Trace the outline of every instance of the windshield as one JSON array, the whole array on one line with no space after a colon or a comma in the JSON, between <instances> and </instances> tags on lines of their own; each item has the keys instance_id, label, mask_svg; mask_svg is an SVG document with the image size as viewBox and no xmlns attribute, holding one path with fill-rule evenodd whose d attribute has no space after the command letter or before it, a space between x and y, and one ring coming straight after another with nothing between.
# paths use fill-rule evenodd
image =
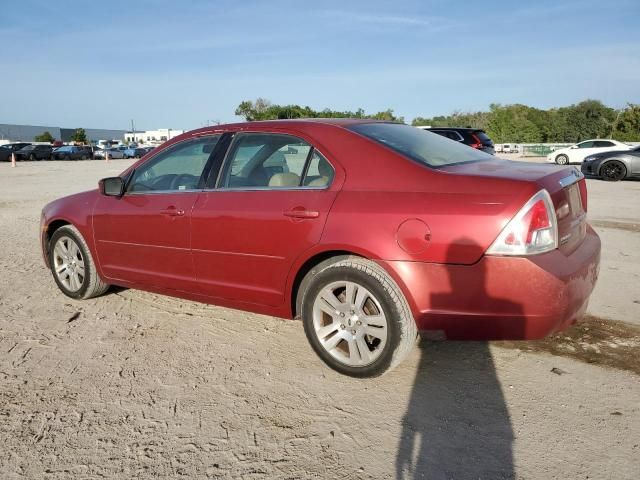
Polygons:
<instances>
[{"instance_id":1,"label":"windshield","mask_svg":"<svg viewBox=\"0 0 640 480\"><path fill-rule=\"evenodd\" d=\"M373 140L413 160L431 167L439 167L461 163L493 159L490 155L434 133L406 125L391 123L366 123L349 126L349 129Z\"/></svg>"}]
</instances>

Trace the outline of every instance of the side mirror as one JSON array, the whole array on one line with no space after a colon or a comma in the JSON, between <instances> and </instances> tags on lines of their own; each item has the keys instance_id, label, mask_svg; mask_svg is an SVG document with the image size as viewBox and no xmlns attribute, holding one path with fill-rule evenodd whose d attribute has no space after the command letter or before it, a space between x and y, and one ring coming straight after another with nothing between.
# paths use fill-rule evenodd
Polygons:
<instances>
[{"instance_id":1,"label":"side mirror","mask_svg":"<svg viewBox=\"0 0 640 480\"><path fill-rule=\"evenodd\" d=\"M101 193L106 196L110 196L121 197L124 193L125 181L120 177L110 177L99 180L99 189Z\"/></svg>"},{"instance_id":2,"label":"side mirror","mask_svg":"<svg viewBox=\"0 0 640 480\"><path fill-rule=\"evenodd\" d=\"M574 145L569 148L573 149L577 149L579 147L576 145Z\"/></svg>"}]
</instances>

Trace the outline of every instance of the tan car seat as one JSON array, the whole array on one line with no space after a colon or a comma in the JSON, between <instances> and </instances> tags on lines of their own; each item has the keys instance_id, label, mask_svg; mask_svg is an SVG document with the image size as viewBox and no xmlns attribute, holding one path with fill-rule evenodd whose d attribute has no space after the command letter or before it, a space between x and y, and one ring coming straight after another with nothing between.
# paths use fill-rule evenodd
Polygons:
<instances>
[{"instance_id":1,"label":"tan car seat","mask_svg":"<svg viewBox=\"0 0 640 480\"><path fill-rule=\"evenodd\" d=\"M294 173L286 172L288 173L279 173L275 174L270 178L268 186L271 187L296 187L300 185L300 176Z\"/></svg>"}]
</instances>

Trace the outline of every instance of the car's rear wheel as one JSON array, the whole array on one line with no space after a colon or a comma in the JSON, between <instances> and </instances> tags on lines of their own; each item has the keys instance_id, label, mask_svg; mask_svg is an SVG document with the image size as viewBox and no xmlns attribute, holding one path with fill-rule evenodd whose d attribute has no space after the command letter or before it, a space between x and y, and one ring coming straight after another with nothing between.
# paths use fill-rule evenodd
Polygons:
<instances>
[{"instance_id":1,"label":"car's rear wheel","mask_svg":"<svg viewBox=\"0 0 640 480\"><path fill-rule=\"evenodd\" d=\"M568 156L564 154L561 154L556 157L555 162L559 165L567 165L569 162Z\"/></svg>"},{"instance_id":2,"label":"car's rear wheel","mask_svg":"<svg viewBox=\"0 0 640 480\"><path fill-rule=\"evenodd\" d=\"M37 160L36 156L34 154L30 154L29 156L29 160L32 161L33 161Z\"/></svg>"},{"instance_id":3,"label":"car's rear wheel","mask_svg":"<svg viewBox=\"0 0 640 480\"><path fill-rule=\"evenodd\" d=\"M612 160L605 163L601 166L600 171L600 175L604 180L609 181L617 181L621 180L626 177L627 172L626 167L624 163L616 160Z\"/></svg>"},{"instance_id":4,"label":"car's rear wheel","mask_svg":"<svg viewBox=\"0 0 640 480\"><path fill-rule=\"evenodd\" d=\"M89 158L85 155L83 155L79 158L82 160L83 160L83 161L88 159Z\"/></svg>"},{"instance_id":5,"label":"car's rear wheel","mask_svg":"<svg viewBox=\"0 0 640 480\"><path fill-rule=\"evenodd\" d=\"M308 273L300 285L299 294L299 310L302 314L306 336L314 350L327 365L338 372L355 377L373 377L381 375L395 367L408 355L415 343L417 331L415 322L405 298L397 285L382 267L371 261L357 257L341 256L322 262Z\"/></svg>"},{"instance_id":6,"label":"car's rear wheel","mask_svg":"<svg viewBox=\"0 0 640 480\"><path fill-rule=\"evenodd\" d=\"M49 244L49 263L56 283L61 291L69 297L77 299L88 299L103 294L110 287L99 276L88 247L80 232L74 226L68 225L59 228L53 234Z\"/></svg>"}]
</instances>

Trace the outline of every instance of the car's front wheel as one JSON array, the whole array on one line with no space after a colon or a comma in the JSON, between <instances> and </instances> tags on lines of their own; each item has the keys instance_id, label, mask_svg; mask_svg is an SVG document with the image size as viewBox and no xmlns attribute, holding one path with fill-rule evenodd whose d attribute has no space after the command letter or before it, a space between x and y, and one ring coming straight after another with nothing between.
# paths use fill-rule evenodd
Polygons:
<instances>
[{"instance_id":1,"label":"car's front wheel","mask_svg":"<svg viewBox=\"0 0 640 480\"><path fill-rule=\"evenodd\" d=\"M80 232L74 226L66 225L58 229L53 233L49 245L49 263L56 283L61 291L66 295L75 299L87 299L103 294L110 287L98 275L93 258L85 241Z\"/></svg>"},{"instance_id":2,"label":"car's front wheel","mask_svg":"<svg viewBox=\"0 0 640 480\"><path fill-rule=\"evenodd\" d=\"M602 165L600 170L600 174L603 179L607 181L618 181L624 179L627 173L626 167L624 163L616 160L612 160L607 162Z\"/></svg>"},{"instance_id":3,"label":"car's front wheel","mask_svg":"<svg viewBox=\"0 0 640 480\"><path fill-rule=\"evenodd\" d=\"M400 289L386 271L374 262L358 257L341 256L321 263L310 271L300 285L299 294L299 310L302 314L306 336L314 350L327 365L338 372L355 377L373 377L381 375L398 365L408 354L415 344L417 333L416 325L410 309Z\"/></svg>"},{"instance_id":4,"label":"car's front wheel","mask_svg":"<svg viewBox=\"0 0 640 480\"><path fill-rule=\"evenodd\" d=\"M569 163L569 159L567 155L563 154L561 154L556 157L555 162L559 165L566 165Z\"/></svg>"}]
</instances>

